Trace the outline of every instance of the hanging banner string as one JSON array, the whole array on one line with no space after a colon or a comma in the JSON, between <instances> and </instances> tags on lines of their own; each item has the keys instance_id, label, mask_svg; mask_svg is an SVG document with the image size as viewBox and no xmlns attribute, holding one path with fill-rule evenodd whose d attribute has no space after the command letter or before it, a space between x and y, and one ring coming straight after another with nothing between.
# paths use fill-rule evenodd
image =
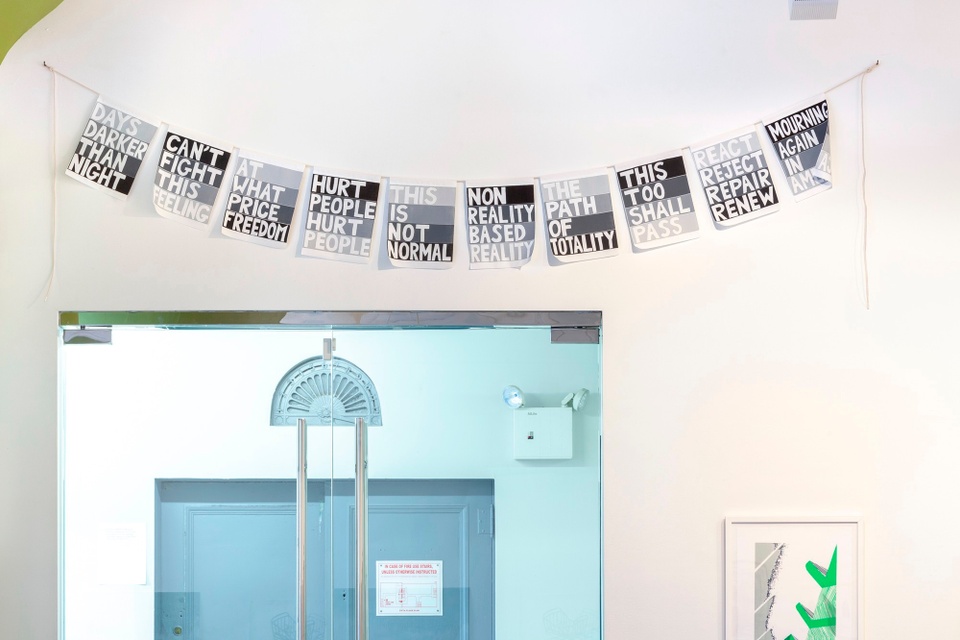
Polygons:
<instances>
[{"instance_id":1,"label":"hanging banner string","mask_svg":"<svg viewBox=\"0 0 960 640\"><path fill-rule=\"evenodd\" d=\"M858 73L830 88L825 93L832 91L854 80L859 79L858 87L859 113L859 184L858 203L859 219L857 239L857 268L861 276L858 286L858 293L866 310L870 310L870 300L867 244L868 216L868 208L866 198L865 130L864 83L866 76L876 69L880 63L878 59L875 63Z\"/></svg>"},{"instance_id":2,"label":"hanging banner string","mask_svg":"<svg viewBox=\"0 0 960 640\"><path fill-rule=\"evenodd\" d=\"M858 271L862 272L859 280L858 291L866 308L870 309L867 246L867 214L866 189L864 102L864 77L879 66L879 60L870 66L827 89L824 93L829 93L854 80L859 79L860 120L859 125L859 152L860 178L858 204L860 227L858 235ZM57 165L58 142L57 137L58 106L57 101L57 77L61 76L96 95L100 93L91 87L59 71L44 61L43 66L53 74L52 106L53 110L52 160L54 177L53 181L52 260L50 276L47 282L45 300L49 295L56 277L57 257L57 224L58 220ZM606 166L608 172L612 171L616 180L617 164ZM754 127L762 127L762 123L755 123ZM458 180L457 185L467 183Z\"/></svg>"},{"instance_id":3,"label":"hanging banner string","mask_svg":"<svg viewBox=\"0 0 960 640\"><path fill-rule=\"evenodd\" d=\"M867 241L868 211L866 195L865 134L864 83L865 77L879 65L879 60L875 65L866 70L860 77L859 88L860 116L859 122L860 126L859 136L860 142L860 167L861 171L860 188L861 221L860 252L860 265L862 269L863 297L865 308L870 310L870 298L868 264Z\"/></svg>"},{"instance_id":4,"label":"hanging banner string","mask_svg":"<svg viewBox=\"0 0 960 640\"><path fill-rule=\"evenodd\" d=\"M58 236L58 187L57 172L58 136L57 130L58 114L58 73L44 61L44 65L52 74L52 140L51 149L52 155L51 159L52 167L52 220L51 243L51 264L49 277L45 288L44 301L48 300L56 275L57 262Z\"/></svg>"}]
</instances>

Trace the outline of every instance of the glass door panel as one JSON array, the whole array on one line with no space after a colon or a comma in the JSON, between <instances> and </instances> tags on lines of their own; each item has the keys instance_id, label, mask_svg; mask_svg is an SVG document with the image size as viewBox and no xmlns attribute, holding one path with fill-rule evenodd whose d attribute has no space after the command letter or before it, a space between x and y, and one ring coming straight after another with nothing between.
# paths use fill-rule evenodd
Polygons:
<instances>
[{"instance_id":1,"label":"glass door panel","mask_svg":"<svg viewBox=\"0 0 960 640\"><path fill-rule=\"evenodd\" d=\"M106 341L78 325L64 329L61 353L61 503L63 639L100 638L354 640L365 625L364 640L601 638L600 333L589 314L342 314L347 324L317 324L331 314L298 312L290 314L210 314L212 320L238 326L203 326L204 313L187 314L184 325L121 324L106 330ZM357 510L357 417L366 424L367 505ZM362 529L367 528L365 584L367 616L358 615L357 552ZM515 409L504 402L505 387L522 389L523 405ZM305 455L300 456L298 418L307 419ZM558 332L553 322L572 316L576 327ZM298 475L306 492L305 509L298 514ZM521 327L515 317L549 320ZM306 562L296 550L301 533Z\"/></svg>"},{"instance_id":2,"label":"glass door panel","mask_svg":"<svg viewBox=\"0 0 960 640\"><path fill-rule=\"evenodd\" d=\"M382 423L368 428L368 525L367 584L369 640L440 639L492 640L497 637L600 639L600 342L563 343L553 339L550 327L357 329L337 328L337 356L353 363L369 375L382 403ZM335 584L352 584L350 574L356 553L352 481L334 479L333 494ZM503 402L503 389L513 384L524 391L525 407L513 410ZM355 639L351 620L356 614L349 587L337 592L352 607L342 618L350 633L333 637Z\"/></svg>"},{"instance_id":3,"label":"glass door panel","mask_svg":"<svg viewBox=\"0 0 960 640\"><path fill-rule=\"evenodd\" d=\"M61 486L63 634L64 639L151 637L166 640L199 640L247 638L294 639L297 610L296 425L271 426L270 395L286 370L304 351L308 333L227 328L216 330L172 330L168 327L117 326L105 331L110 340L101 344L75 339L81 332L65 330L61 353ZM317 477L308 490L307 522L321 522L330 482ZM322 564L307 579L308 588L322 603L330 600L325 594ZM323 548L320 526L308 529L308 546ZM330 332L309 331L309 341L317 342Z\"/></svg>"}]
</instances>

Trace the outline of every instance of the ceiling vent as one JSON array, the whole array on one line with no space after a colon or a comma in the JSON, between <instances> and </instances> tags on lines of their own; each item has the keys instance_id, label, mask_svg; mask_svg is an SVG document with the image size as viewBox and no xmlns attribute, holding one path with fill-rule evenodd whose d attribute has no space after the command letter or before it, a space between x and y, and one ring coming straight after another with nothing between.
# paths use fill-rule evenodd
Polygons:
<instances>
[{"instance_id":1,"label":"ceiling vent","mask_svg":"<svg viewBox=\"0 0 960 640\"><path fill-rule=\"evenodd\" d=\"M796 20L835 19L837 14L838 0L789 0L790 14L790 20Z\"/></svg>"}]
</instances>

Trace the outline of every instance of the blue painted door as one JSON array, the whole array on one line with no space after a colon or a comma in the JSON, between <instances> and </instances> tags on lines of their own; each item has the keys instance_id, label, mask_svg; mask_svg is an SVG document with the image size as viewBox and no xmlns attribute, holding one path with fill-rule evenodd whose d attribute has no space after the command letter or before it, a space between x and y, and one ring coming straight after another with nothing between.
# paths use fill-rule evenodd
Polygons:
<instances>
[{"instance_id":1,"label":"blue painted door","mask_svg":"<svg viewBox=\"0 0 960 640\"><path fill-rule=\"evenodd\" d=\"M368 618L369 640L494 640L494 571L493 480L370 480L368 495ZM353 638L355 629L354 598L355 519L352 480L335 483L334 549L345 548L349 553L334 555L334 588L340 601L350 604L338 611L339 627L349 626L349 634L335 638Z\"/></svg>"},{"instance_id":2,"label":"blue painted door","mask_svg":"<svg viewBox=\"0 0 960 640\"><path fill-rule=\"evenodd\" d=\"M157 485L156 583L155 636L158 640L295 640L295 483L283 480L158 480ZM494 636L494 587L493 482L488 480L370 480L368 497L370 640L492 640ZM355 632L355 524L352 481L316 481L310 481L308 493L308 640L352 640ZM423 575L436 570L435 582Z\"/></svg>"}]
</instances>

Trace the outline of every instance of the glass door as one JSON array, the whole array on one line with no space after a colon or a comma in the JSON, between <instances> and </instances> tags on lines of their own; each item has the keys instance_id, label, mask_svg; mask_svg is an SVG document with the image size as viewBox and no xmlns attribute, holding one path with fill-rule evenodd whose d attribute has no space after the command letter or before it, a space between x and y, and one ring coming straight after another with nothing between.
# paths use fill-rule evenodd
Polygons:
<instances>
[{"instance_id":1,"label":"glass door","mask_svg":"<svg viewBox=\"0 0 960 640\"><path fill-rule=\"evenodd\" d=\"M377 420L366 422L367 493L366 616L367 640L489 640L509 638L598 640L601 636L600 493L600 359L599 330L561 336L552 326L408 326L384 328L335 327L336 357L362 370L383 408ZM358 544L353 482L347 478L357 446L345 438L342 444L348 451L333 488L335 591L340 602L350 603L334 638L354 640L357 620L354 566ZM524 402L516 403L508 388L517 388Z\"/></svg>"},{"instance_id":2,"label":"glass door","mask_svg":"<svg viewBox=\"0 0 960 640\"><path fill-rule=\"evenodd\" d=\"M303 332L230 327L117 325L106 328L64 328L61 352L61 552L62 634L67 639L151 637L160 640L201 640L249 638L296 640L298 608L297 426L273 424L269 397L289 366L309 347L319 354L330 331L316 328ZM324 548L322 521L331 484L318 453L306 504L306 547ZM321 627L331 599L323 562L310 566L305 583L316 605L308 614L309 638L333 637ZM318 436L314 445L322 451L325 439Z\"/></svg>"},{"instance_id":3,"label":"glass door","mask_svg":"<svg viewBox=\"0 0 960 640\"><path fill-rule=\"evenodd\" d=\"M60 467L62 640L150 637L160 640L270 639L275 640L491 640L500 638L600 640L601 630L600 315L588 313L199 313L66 314L62 317Z\"/></svg>"}]
</instances>

